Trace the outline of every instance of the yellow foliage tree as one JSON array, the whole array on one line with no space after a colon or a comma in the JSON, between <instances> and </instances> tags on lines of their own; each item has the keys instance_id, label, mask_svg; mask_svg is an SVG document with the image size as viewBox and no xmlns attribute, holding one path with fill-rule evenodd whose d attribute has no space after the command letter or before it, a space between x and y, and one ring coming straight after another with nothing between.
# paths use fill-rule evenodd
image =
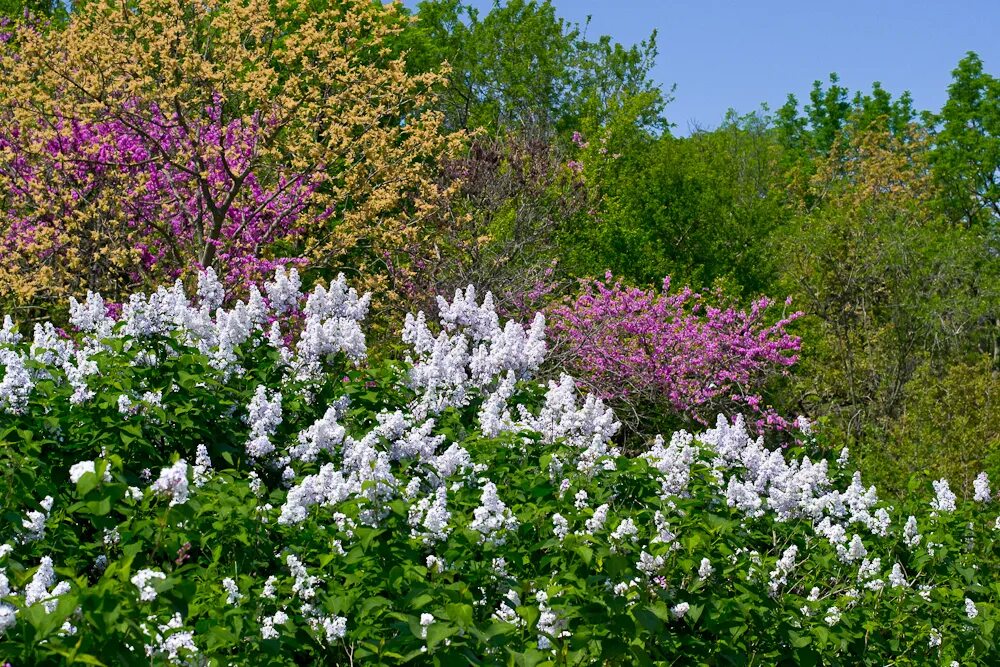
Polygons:
<instances>
[{"instance_id":1,"label":"yellow foliage tree","mask_svg":"<svg viewBox=\"0 0 1000 667\"><path fill-rule=\"evenodd\" d=\"M181 0L88 0L77 5L66 26L44 30L22 23L0 56L0 194L6 215L0 218L0 299L35 305L55 302L93 288L119 295L139 284L183 277L206 265L221 272L246 270L246 266L225 266L226 257L302 258L321 273L345 270L360 287L388 294L392 280L405 279L409 260L431 243L428 218L443 194L433 178L436 160L459 146L460 135L441 132L441 115L429 109L443 73L407 74L405 56L392 53L388 42L405 24L398 7L359 0L313 3L290 0L216 0L204 3Z\"/></svg>"}]
</instances>

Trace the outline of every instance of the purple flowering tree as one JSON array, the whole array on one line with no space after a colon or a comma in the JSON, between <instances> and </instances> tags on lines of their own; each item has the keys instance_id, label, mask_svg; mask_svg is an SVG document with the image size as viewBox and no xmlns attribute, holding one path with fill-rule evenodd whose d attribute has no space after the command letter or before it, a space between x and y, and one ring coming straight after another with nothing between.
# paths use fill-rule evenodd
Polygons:
<instances>
[{"instance_id":1,"label":"purple flowering tree","mask_svg":"<svg viewBox=\"0 0 1000 667\"><path fill-rule=\"evenodd\" d=\"M243 285L272 272L275 266L298 261L266 252L278 242L292 242L300 233L299 219L321 179L321 171L272 167L257 160L258 148L275 130L257 114L224 122L218 103L193 120L155 107L135 115L128 121L84 122L62 114L49 120L46 128L25 128L9 122L0 136L0 148L8 157L0 162L4 182L8 184L0 251L12 257L34 247L51 272L60 271L59 264L84 245L91 262L79 267L89 289L115 275L120 287L152 280L170 280L212 265L223 267L229 285ZM93 235L92 248L87 243L86 234Z\"/></svg>"},{"instance_id":2,"label":"purple flowering tree","mask_svg":"<svg viewBox=\"0 0 1000 667\"><path fill-rule=\"evenodd\" d=\"M725 303L720 293L711 300L687 287L671 294L669 277L665 278L662 291L625 286L608 273L604 280L584 281L578 294L550 310L550 334L563 349L570 371L604 398L630 410L636 422L645 422L665 411L684 420L704 424L720 413L729 415L740 413L755 419L758 429L787 427L791 424L766 403L761 393L770 379L787 374L787 369L797 361L801 340L787 331L788 326L803 314L798 311L769 323L773 301L762 297L745 309L713 305L711 301Z\"/></svg>"}]
</instances>

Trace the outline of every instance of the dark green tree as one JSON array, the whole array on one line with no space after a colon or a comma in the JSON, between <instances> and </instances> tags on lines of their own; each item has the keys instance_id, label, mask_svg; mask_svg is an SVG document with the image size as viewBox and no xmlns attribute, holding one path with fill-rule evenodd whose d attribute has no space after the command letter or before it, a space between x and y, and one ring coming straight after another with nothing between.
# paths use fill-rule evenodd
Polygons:
<instances>
[{"instance_id":1,"label":"dark green tree","mask_svg":"<svg viewBox=\"0 0 1000 667\"><path fill-rule=\"evenodd\" d=\"M1000 217L1000 80L984 71L982 60L974 53L969 52L953 72L953 81L948 90L949 96L940 114L933 117L938 126L934 156L935 173L943 189L943 202L950 217L967 225L987 227L996 233Z\"/></svg>"},{"instance_id":2,"label":"dark green tree","mask_svg":"<svg viewBox=\"0 0 1000 667\"><path fill-rule=\"evenodd\" d=\"M631 47L624 47L605 36L591 42L580 26L559 17L550 1L518 0L499 2L485 15L458 0L424 0L417 5L414 27L400 38L408 50L411 67L427 69L445 61L452 67L450 84L440 99L449 127L456 129L518 130L549 134L573 130L588 116L606 121L619 98L641 96L645 103L639 122L651 127L663 127L662 111L667 98L648 76L656 55L655 32L648 40Z\"/></svg>"}]
</instances>

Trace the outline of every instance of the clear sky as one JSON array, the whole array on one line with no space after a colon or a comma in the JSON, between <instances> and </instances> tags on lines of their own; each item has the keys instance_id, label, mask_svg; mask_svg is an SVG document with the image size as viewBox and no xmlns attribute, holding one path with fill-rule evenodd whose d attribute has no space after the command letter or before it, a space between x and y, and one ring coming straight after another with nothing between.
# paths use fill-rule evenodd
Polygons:
<instances>
[{"instance_id":1,"label":"clear sky","mask_svg":"<svg viewBox=\"0 0 1000 667\"><path fill-rule=\"evenodd\" d=\"M714 128L730 106L743 113L757 109L762 101L775 110L792 92L804 103L813 81L836 71L849 90L867 89L876 80L895 96L909 89L917 109L939 109L945 100L952 70L967 51L977 51L989 72L1000 75L1000 0L764 0L752 1L694 0L553 0L559 16L581 23L590 15L589 35L607 34L627 45L643 40L655 27L660 54L652 76L667 87L676 83L675 100L666 108L676 134L687 134L693 124ZM494 0L465 0L485 13Z\"/></svg>"}]
</instances>

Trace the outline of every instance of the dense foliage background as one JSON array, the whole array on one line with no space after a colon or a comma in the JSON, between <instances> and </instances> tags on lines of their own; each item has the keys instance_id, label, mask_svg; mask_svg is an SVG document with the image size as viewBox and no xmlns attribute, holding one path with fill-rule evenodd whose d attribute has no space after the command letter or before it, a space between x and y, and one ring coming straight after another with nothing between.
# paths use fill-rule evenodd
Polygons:
<instances>
[{"instance_id":1,"label":"dense foliage background","mask_svg":"<svg viewBox=\"0 0 1000 667\"><path fill-rule=\"evenodd\" d=\"M481 13L457 0L423 0L412 9L366 0L146 0L57 2L0 1L0 314L10 314L0 334L0 449L4 479L0 604L0 657L27 664L66 657L102 662L186 632L170 625L176 611L210 662L310 660L336 645L339 661L629 662L688 655L707 664L770 664L793 649L798 663L991 663L994 553L982 504L952 506L939 479L962 501L992 502L981 474L1000 476L1000 84L973 52L956 64L943 108L923 111L879 86L848 91L835 75L816 82L807 100L739 116L682 137L671 131L670 92L650 80L657 35L629 48L560 18L549 1L509 0ZM872 558L846 558L816 513L783 517L749 460L725 461L726 437L780 453L766 455L802 470L850 451L810 493L843 488L891 515L891 530L870 526ZM307 477L365 467L332 445L295 465L277 461L312 429L338 430L379 450L393 484L370 480L329 506L334 517L287 529L273 516ZM454 443L472 467L445 495L452 526L437 552L411 523L445 484L415 471ZM606 429L589 444L544 422L549 382L588 401L573 429L608 407ZM553 515L582 521L604 503L617 519L634 518L640 536L623 555L609 536L552 535ZM599 442L611 465L567 480L585 499L577 508L553 470ZM423 328L440 315L445 338L463 330L468 352L513 338L461 372L439 366L464 354ZM756 580L794 546L809 572L778 594ZM506 545L474 539L479 505L500 511ZM658 512L681 541L645 554L658 562L655 576L636 563L659 529ZM763 514L720 476L719 467L749 470ZM247 590L271 576L292 576L283 607ZM322 571L323 593L310 603L289 554ZM141 570L153 571L157 609L143 607L130 580ZM664 459L687 465L684 486L657 492ZM193 487L189 502L165 503L155 486L181 484ZM655 436L683 430L705 434L670 451ZM911 514L926 538L915 543L900 532ZM840 523L869 523L847 500ZM713 562L714 577L691 578L702 556ZM895 564L907 585L876 585ZM385 420L398 410L412 443ZM419 477L425 498L401 489ZM507 589L518 599L498 612Z\"/></svg>"}]
</instances>

